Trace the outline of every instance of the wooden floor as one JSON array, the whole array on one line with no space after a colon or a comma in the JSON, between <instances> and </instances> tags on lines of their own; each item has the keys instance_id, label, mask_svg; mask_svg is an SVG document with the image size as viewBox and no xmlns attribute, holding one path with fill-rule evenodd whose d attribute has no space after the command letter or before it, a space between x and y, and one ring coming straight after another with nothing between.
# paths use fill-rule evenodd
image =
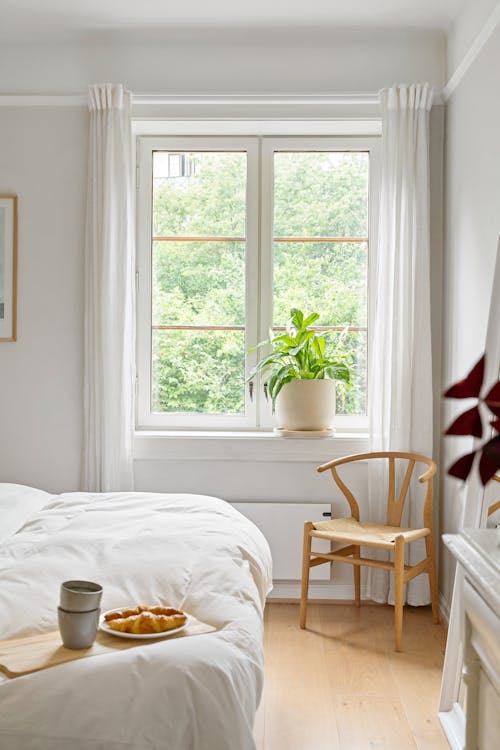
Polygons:
<instances>
[{"instance_id":1,"label":"wooden floor","mask_svg":"<svg viewBox=\"0 0 500 750\"><path fill-rule=\"evenodd\" d=\"M254 734L258 750L449 750L437 716L437 709L446 636L443 626L433 624L430 609L405 607L402 654L393 651L393 607L369 604L357 609L351 604L310 604L308 610L307 630L301 631L298 626L298 604L267 604L265 619L265 682L263 696L256 720Z\"/></svg>"}]
</instances>

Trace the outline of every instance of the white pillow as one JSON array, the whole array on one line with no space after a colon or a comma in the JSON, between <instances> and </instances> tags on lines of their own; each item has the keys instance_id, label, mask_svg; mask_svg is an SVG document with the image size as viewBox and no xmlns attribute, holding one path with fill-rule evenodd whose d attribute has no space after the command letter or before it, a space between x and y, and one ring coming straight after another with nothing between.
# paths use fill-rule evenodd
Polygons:
<instances>
[{"instance_id":1,"label":"white pillow","mask_svg":"<svg viewBox=\"0 0 500 750\"><path fill-rule=\"evenodd\" d=\"M0 483L0 543L4 541L17 532L25 524L27 520L45 505L46 505L53 496L45 491L17 484Z\"/></svg>"}]
</instances>

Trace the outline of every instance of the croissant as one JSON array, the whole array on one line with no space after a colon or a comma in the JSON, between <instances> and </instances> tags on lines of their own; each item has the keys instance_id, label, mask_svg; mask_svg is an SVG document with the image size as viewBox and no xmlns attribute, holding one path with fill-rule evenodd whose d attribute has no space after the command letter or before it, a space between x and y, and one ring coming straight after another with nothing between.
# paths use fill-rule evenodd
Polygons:
<instances>
[{"instance_id":1,"label":"croissant","mask_svg":"<svg viewBox=\"0 0 500 750\"><path fill-rule=\"evenodd\" d=\"M107 624L111 629L122 632L134 634L149 634L160 633L175 629L182 626L187 621L187 617L182 611L172 608L152 607L148 609L140 608L142 611L129 616L121 617L117 617L107 620ZM123 610L124 613L130 610Z\"/></svg>"},{"instance_id":2,"label":"croissant","mask_svg":"<svg viewBox=\"0 0 500 750\"><path fill-rule=\"evenodd\" d=\"M149 606L140 605L134 608L127 608L106 613L104 617L105 621L108 622L115 619L126 618L141 614L143 612L150 612L156 615L166 615L168 616L178 614L183 614L181 611L171 607L164 607L157 605Z\"/></svg>"},{"instance_id":3,"label":"croissant","mask_svg":"<svg viewBox=\"0 0 500 750\"><path fill-rule=\"evenodd\" d=\"M122 618L127 618L139 614L147 609L147 607L137 606L138 607L120 610L118 611L110 612L105 615L105 619L108 623L111 620Z\"/></svg>"}]
</instances>

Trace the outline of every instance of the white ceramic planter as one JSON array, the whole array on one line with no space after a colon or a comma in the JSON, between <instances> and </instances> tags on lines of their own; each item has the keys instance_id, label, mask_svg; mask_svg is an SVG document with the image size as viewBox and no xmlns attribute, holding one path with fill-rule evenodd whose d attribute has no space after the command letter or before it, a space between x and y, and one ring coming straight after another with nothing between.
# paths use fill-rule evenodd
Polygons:
<instances>
[{"instance_id":1,"label":"white ceramic planter","mask_svg":"<svg viewBox=\"0 0 500 750\"><path fill-rule=\"evenodd\" d=\"M279 429L313 431L328 430L332 428L335 416L335 381L331 379L311 380L301 380L297 379L285 384L276 399L275 412Z\"/></svg>"}]
</instances>

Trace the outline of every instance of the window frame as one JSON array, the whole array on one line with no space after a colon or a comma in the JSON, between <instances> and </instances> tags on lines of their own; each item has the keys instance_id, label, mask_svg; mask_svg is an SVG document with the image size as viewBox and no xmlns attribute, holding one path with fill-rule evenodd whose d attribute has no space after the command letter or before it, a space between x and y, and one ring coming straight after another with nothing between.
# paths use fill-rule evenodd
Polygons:
<instances>
[{"instance_id":1,"label":"window frame","mask_svg":"<svg viewBox=\"0 0 500 750\"><path fill-rule=\"evenodd\" d=\"M256 401L251 399L248 387L244 389L245 409L243 415L205 414L185 414L181 413L165 414L151 412L151 315L152 293L152 224L151 219L152 191L146 188L141 190L140 180L151 180L153 153L161 149L185 151L247 151L246 240L245 283L246 296L245 315L245 352L257 337L258 243L258 224L249 217L258 217L259 178L258 169L258 140L249 137L145 136L138 139L137 219L137 354L136 423L138 427L172 429L176 428L203 429L210 428L232 430L256 427ZM245 379L256 361L256 353L245 357Z\"/></svg>"},{"instance_id":2,"label":"window frame","mask_svg":"<svg viewBox=\"0 0 500 750\"><path fill-rule=\"evenodd\" d=\"M370 313L370 264L373 247L373 238L376 234L378 183L378 153L379 139L371 137L327 136L266 136L261 139L261 166L262 170L261 189L261 270L259 307L260 315L260 340L267 339L269 327L272 322L273 298L273 235L274 211L273 156L276 151L363 151L369 154L368 232L367 255L367 377L368 377ZM346 432L355 431L368 431L368 413L365 415L337 415L335 419L336 428ZM260 428L269 430L275 426L275 420L272 414L271 405L263 396L261 383L257 387L259 412L258 417ZM367 392L367 405L369 396Z\"/></svg>"},{"instance_id":3,"label":"window frame","mask_svg":"<svg viewBox=\"0 0 500 750\"><path fill-rule=\"evenodd\" d=\"M369 361L371 304L373 296L370 289L370 265L373 261L376 232L379 186L379 150L380 138L375 135L357 136L294 135L202 136L154 135L137 133L137 137L136 222L137 236L137 345L136 430L237 431L269 432L275 425L270 403L264 398L263 385L258 378L254 381L253 400L245 387L245 415L197 414L157 414L150 411L151 375L151 217L152 194L140 181L151 179L153 152L157 150L191 150L248 151L247 166L246 291L245 350L268 337L269 325L272 321L273 263L273 187L272 160L275 151L365 151L369 153L370 164L368 221L367 366ZM337 415L336 430L345 433L360 433L368 430L368 416L351 416ZM246 356L245 378L255 364L258 356L256 352ZM309 130L306 122L303 130Z\"/></svg>"}]
</instances>

